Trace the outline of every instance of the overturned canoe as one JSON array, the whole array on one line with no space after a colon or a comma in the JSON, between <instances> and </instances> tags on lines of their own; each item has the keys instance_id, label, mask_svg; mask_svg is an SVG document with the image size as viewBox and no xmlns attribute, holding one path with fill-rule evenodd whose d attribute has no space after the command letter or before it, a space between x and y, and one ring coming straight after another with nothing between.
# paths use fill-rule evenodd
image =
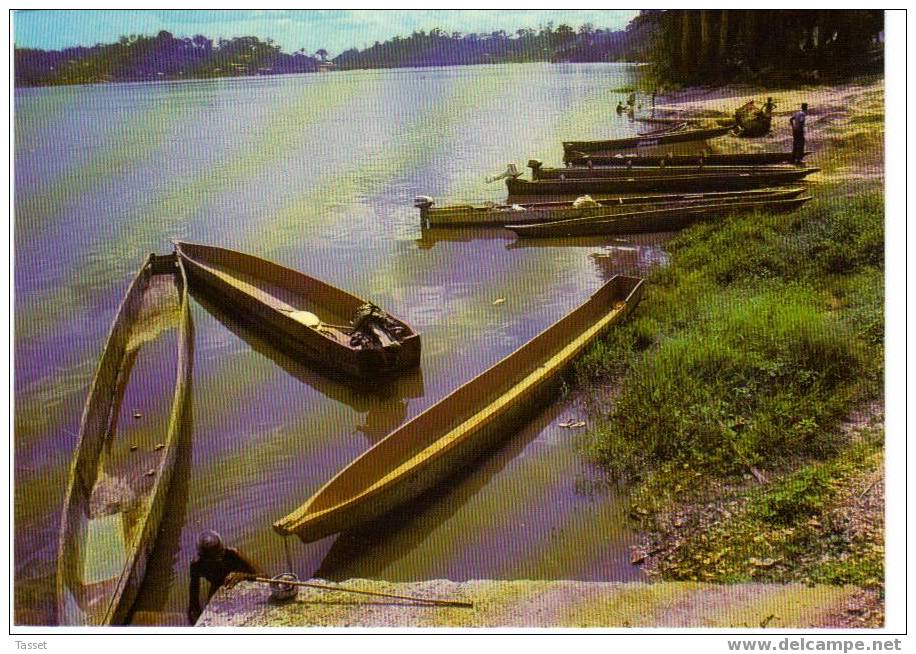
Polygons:
<instances>
[{"instance_id":1,"label":"overturned canoe","mask_svg":"<svg viewBox=\"0 0 916 654\"><path fill-rule=\"evenodd\" d=\"M417 198L414 205L420 209L421 225L424 229L440 227L502 226L508 223L521 224L561 220L580 217L602 215L611 212L634 211L641 207L649 208L664 205L683 205L689 203L732 201L759 199L787 199L798 196L805 191L803 187L789 188L768 188L738 191L644 195L628 196L594 197L595 204L575 205L573 200L565 201L507 204L455 205L436 207L431 199L425 197Z\"/></svg>"},{"instance_id":2,"label":"overturned canoe","mask_svg":"<svg viewBox=\"0 0 916 654\"><path fill-rule=\"evenodd\" d=\"M562 371L597 337L628 314L641 298L642 279L616 275L579 307L502 360L393 432L346 467L299 508L274 524L274 530L283 535L295 534L307 542L367 523L420 495L437 483L460 470L517 430L553 396Z\"/></svg>"},{"instance_id":3,"label":"overturned canoe","mask_svg":"<svg viewBox=\"0 0 916 654\"><path fill-rule=\"evenodd\" d=\"M183 261L191 281L211 293L212 297L258 327L276 344L319 365L359 378L373 378L417 367L420 356L420 337L409 325L364 300L307 275L248 254L213 246L175 242L176 251Z\"/></svg>"},{"instance_id":4,"label":"overturned canoe","mask_svg":"<svg viewBox=\"0 0 916 654\"><path fill-rule=\"evenodd\" d=\"M721 136L733 130L734 124L726 126L704 129L682 130L671 133L665 133L654 136L641 136L607 140L579 141L571 141L563 142L564 152L590 152L628 148L651 147L671 143L695 141L704 140Z\"/></svg>"},{"instance_id":5,"label":"overturned canoe","mask_svg":"<svg viewBox=\"0 0 916 654\"><path fill-rule=\"evenodd\" d=\"M685 207L665 208L652 210L525 225L507 225L506 229L514 232L520 237L552 237L591 236L626 233L669 231L684 228L697 221L715 217L757 211L774 213L795 210L811 198L803 197L794 199L766 200L747 202L726 202L714 204L699 204Z\"/></svg>"},{"instance_id":6,"label":"overturned canoe","mask_svg":"<svg viewBox=\"0 0 916 654\"><path fill-rule=\"evenodd\" d=\"M612 166L618 167L631 166L674 166L693 165L716 166L743 165L768 165L794 162L793 152L733 153L682 155L669 154L665 155L639 155L635 153L624 154L605 152L586 153L578 152L567 152L564 158L565 163L573 167ZM811 153L805 152L805 156Z\"/></svg>"},{"instance_id":7,"label":"overturned canoe","mask_svg":"<svg viewBox=\"0 0 916 654\"><path fill-rule=\"evenodd\" d=\"M111 328L83 410L76 452L72 461L60 529L58 549L57 610L58 624L87 626L125 623L145 574L148 558L155 544L177 454L191 363L190 318L186 279L180 260L174 254L166 256L150 255L128 289Z\"/></svg>"},{"instance_id":8,"label":"overturned canoe","mask_svg":"<svg viewBox=\"0 0 916 654\"><path fill-rule=\"evenodd\" d=\"M620 176L611 178L555 179L530 181L517 178L506 179L509 195L574 195L586 193L632 193L688 191L696 192L752 189L767 186L776 186L797 181L820 169L815 167L790 167L786 169L767 171L763 170L752 172L727 172L705 171L701 173L631 177Z\"/></svg>"},{"instance_id":9,"label":"overturned canoe","mask_svg":"<svg viewBox=\"0 0 916 654\"><path fill-rule=\"evenodd\" d=\"M799 166L782 164L764 165L721 165L709 166L704 163L696 164L653 166L614 166L600 167L532 168L532 179L536 181L543 179L579 179L594 178L649 177L710 174L718 175L725 174L754 173L764 173L797 170Z\"/></svg>"}]
</instances>

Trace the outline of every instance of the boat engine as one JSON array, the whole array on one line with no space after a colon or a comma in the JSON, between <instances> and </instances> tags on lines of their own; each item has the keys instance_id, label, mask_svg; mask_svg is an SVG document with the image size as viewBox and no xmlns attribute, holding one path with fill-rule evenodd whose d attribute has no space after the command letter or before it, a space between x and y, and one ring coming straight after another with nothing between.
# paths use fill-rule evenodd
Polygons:
<instances>
[{"instance_id":1,"label":"boat engine","mask_svg":"<svg viewBox=\"0 0 916 654\"><path fill-rule=\"evenodd\" d=\"M350 345L361 349L376 348L400 349L400 341L408 335L407 330L404 326L393 319L386 312L370 302L362 305L357 309L351 322L353 330L350 336Z\"/></svg>"}]
</instances>

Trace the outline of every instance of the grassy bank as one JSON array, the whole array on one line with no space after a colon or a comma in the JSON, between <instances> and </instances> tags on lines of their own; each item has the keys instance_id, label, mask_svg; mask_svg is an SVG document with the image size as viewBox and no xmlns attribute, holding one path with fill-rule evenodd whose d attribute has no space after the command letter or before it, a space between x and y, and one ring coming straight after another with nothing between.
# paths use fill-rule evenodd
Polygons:
<instances>
[{"instance_id":1,"label":"grassy bank","mask_svg":"<svg viewBox=\"0 0 916 654\"><path fill-rule=\"evenodd\" d=\"M883 432L875 419L849 423L848 417L863 406L879 407L883 392L883 194L874 184L851 191L848 186L822 187L802 210L785 216L745 215L683 231L670 245L670 264L652 274L649 293L632 321L590 351L578 364L579 382L595 391L591 403L598 418L588 454L616 479L632 486L632 516L646 535L643 551L635 556L661 578L729 582L756 580L850 583L880 591L883 581L883 528L872 528L883 508L872 501L882 469ZM859 503L865 525L853 525Z\"/></svg>"}]
</instances>

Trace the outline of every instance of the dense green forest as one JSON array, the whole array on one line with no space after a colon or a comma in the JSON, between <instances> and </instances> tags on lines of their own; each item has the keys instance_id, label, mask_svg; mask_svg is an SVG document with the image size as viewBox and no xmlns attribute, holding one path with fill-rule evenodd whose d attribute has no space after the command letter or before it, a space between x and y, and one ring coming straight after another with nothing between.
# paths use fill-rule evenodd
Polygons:
<instances>
[{"instance_id":1,"label":"dense green forest","mask_svg":"<svg viewBox=\"0 0 916 654\"><path fill-rule=\"evenodd\" d=\"M799 79L816 79L881 69L883 62L883 41L884 19L882 10L669 10L641 12L627 28L654 35L649 49L659 79L683 84L721 81L734 79L749 80L774 76Z\"/></svg>"},{"instance_id":2,"label":"dense green forest","mask_svg":"<svg viewBox=\"0 0 916 654\"><path fill-rule=\"evenodd\" d=\"M511 34L501 31L484 34L446 33L439 29L417 31L406 37L396 36L382 43L378 42L363 50L349 49L329 61L327 49L321 48L311 55L304 52L284 53L273 40L247 37L216 41L200 35L189 38L177 38L165 30L154 36L133 35L122 37L117 43L75 47L57 51L15 48L15 73L16 85L42 85L303 73L332 68L341 69L438 66L540 61L569 62L632 61L649 56L643 45L652 40L643 31L653 26L636 24L619 31L597 28L590 24L577 27L549 24L539 29L520 29Z\"/></svg>"},{"instance_id":3,"label":"dense green forest","mask_svg":"<svg viewBox=\"0 0 916 654\"><path fill-rule=\"evenodd\" d=\"M275 42L250 36L216 41L201 35L181 39L164 30L154 36L134 35L122 37L117 43L80 46L57 51L15 48L15 84L23 86L303 73L321 70L466 65L544 61L556 62L652 61L659 81L682 84L718 82L734 79L750 80L770 76L818 78L879 69L883 61L883 11L872 10L644 10L622 30L549 23L537 29L523 28L511 33L501 30L483 34L423 30L376 43L362 50L351 48L330 59L324 47L310 55L302 50L286 54Z\"/></svg>"}]
</instances>

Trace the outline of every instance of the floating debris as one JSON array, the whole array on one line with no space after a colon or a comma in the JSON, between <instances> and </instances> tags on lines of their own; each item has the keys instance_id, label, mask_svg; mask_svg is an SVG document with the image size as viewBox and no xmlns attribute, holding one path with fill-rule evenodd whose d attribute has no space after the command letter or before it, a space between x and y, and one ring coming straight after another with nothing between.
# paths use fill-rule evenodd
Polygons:
<instances>
[{"instance_id":1,"label":"floating debris","mask_svg":"<svg viewBox=\"0 0 916 654\"><path fill-rule=\"evenodd\" d=\"M138 446L136 445L130 445L130 451L133 452L138 450Z\"/></svg>"},{"instance_id":2,"label":"floating debris","mask_svg":"<svg viewBox=\"0 0 916 654\"><path fill-rule=\"evenodd\" d=\"M133 415L134 419L138 419L142 417L142 413L138 412L135 412Z\"/></svg>"},{"instance_id":3,"label":"floating debris","mask_svg":"<svg viewBox=\"0 0 916 654\"><path fill-rule=\"evenodd\" d=\"M558 426L564 428L580 428L586 426L586 422L579 420L572 419L559 423Z\"/></svg>"},{"instance_id":4,"label":"floating debris","mask_svg":"<svg viewBox=\"0 0 916 654\"><path fill-rule=\"evenodd\" d=\"M150 469L144 474L148 477L154 476L156 474L156 470L154 469Z\"/></svg>"},{"instance_id":5,"label":"floating debris","mask_svg":"<svg viewBox=\"0 0 916 654\"><path fill-rule=\"evenodd\" d=\"M498 305L503 303L506 301L505 298L496 298L498 299L494 300L492 304L494 305Z\"/></svg>"},{"instance_id":6,"label":"floating debris","mask_svg":"<svg viewBox=\"0 0 916 654\"><path fill-rule=\"evenodd\" d=\"M154 448L155 451L158 451L164 448L166 444L162 443L158 443Z\"/></svg>"}]
</instances>

